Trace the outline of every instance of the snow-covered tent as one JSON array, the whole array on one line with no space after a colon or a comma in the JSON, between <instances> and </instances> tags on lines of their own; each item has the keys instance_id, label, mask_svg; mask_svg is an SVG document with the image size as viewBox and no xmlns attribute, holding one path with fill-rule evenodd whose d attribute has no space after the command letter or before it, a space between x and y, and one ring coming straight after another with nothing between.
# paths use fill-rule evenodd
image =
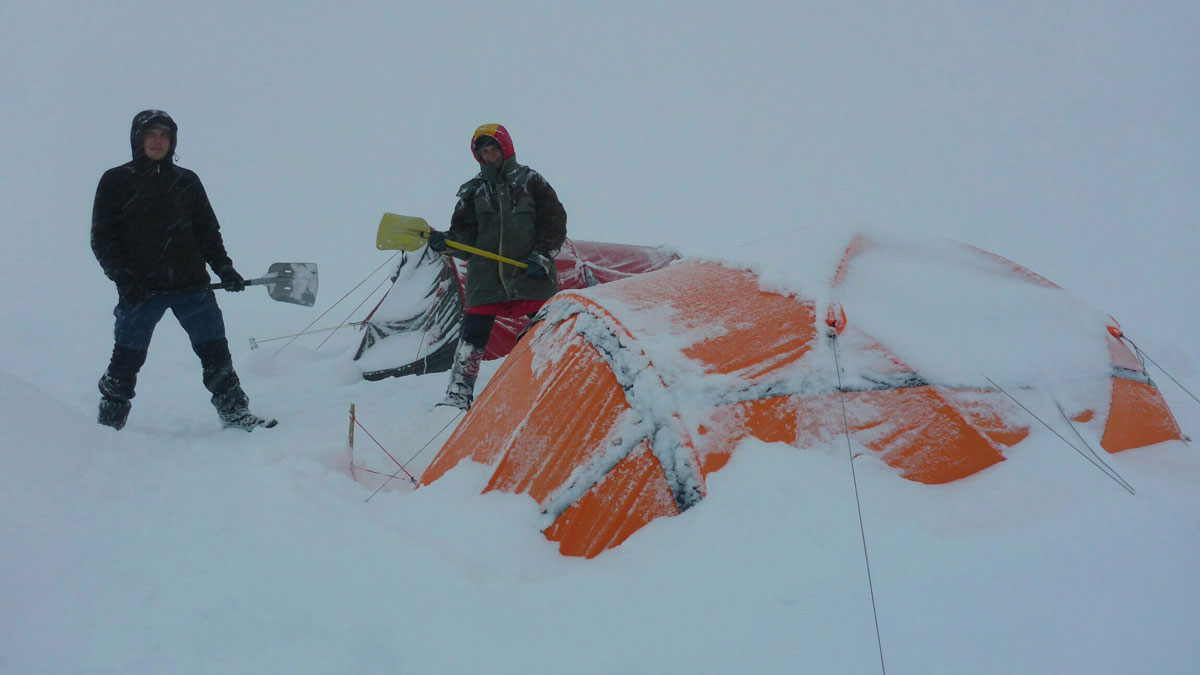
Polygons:
<instances>
[{"instance_id":1,"label":"snow-covered tent","mask_svg":"<svg viewBox=\"0 0 1200 675\"><path fill-rule=\"evenodd\" d=\"M367 380L449 370L460 332L466 267L463 261L424 248L411 256L405 252L392 278L392 285L364 321L364 336L354 357ZM566 239L555 260L561 289L582 289L662 268L681 256L667 246L651 247ZM495 324L485 355L486 360L500 358L509 353L528 321L501 317Z\"/></svg>"},{"instance_id":2,"label":"snow-covered tent","mask_svg":"<svg viewBox=\"0 0 1200 675\"><path fill-rule=\"evenodd\" d=\"M1108 454L1183 437L1155 385L1103 314L1089 310L1042 277L996 255L955 244L936 251L915 251L859 236L850 245L822 301L763 280L770 276L720 262L691 260L600 287L560 293L548 303L421 478L428 485L465 459L492 467L486 489L530 495L546 513L545 533L567 555L594 556L619 544L652 519L679 514L705 497L707 476L723 467L741 440L749 437L804 448L854 447L856 462L873 456L907 479L933 485L958 480L1005 460L1005 451L1029 436L1036 419L1096 437ZM1013 340L1041 340L1014 360ZM1058 406L1058 419L1032 416ZM970 346L939 344L942 339L971 341ZM1097 468L1108 466L1097 452ZM937 321L955 324L939 331Z\"/></svg>"}]
</instances>

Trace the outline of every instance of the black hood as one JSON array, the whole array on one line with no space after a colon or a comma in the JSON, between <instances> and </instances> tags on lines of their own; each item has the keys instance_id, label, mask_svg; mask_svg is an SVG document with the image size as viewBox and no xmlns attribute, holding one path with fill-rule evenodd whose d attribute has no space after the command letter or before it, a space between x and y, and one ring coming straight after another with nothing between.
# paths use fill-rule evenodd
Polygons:
<instances>
[{"instance_id":1,"label":"black hood","mask_svg":"<svg viewBox=\"0 0 1200 675\"><path fill-rule=\"evenodd\" d=\"M169 128L171 132L170 148L164 161L171 162L175 152L177 141L177 124L164 110L150 109L139 112L134 118L131 126L130 139L133 158L139 160L144 158L142 134L144 129L150 124L161 124Z\"/></svg>"}]
</instances>

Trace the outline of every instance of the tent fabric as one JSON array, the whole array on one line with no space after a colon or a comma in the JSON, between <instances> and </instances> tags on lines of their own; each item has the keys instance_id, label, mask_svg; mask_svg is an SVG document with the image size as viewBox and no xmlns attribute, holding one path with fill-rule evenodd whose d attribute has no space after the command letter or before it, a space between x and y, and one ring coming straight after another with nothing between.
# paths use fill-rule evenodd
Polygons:
<instances>
[{"instance_id":1,"label":"tent fabric","mask_svg":"<svg viewBox=\"0 0 1200 675\"><path fill-rule=\"evenodd\" d=\"M717 262L686 260L660 270L594 289L560 292L545 307L425 473L420 482L430 484L465 459L492 467L486 489L530 495L547 515L546 537L558 543L563 554L591 557L617 545L654 518L682 513L706 496L706 476L724 467L739 441L748 437L805 448L836 441L843 435L909 480L935 485L961 479L1004 460L1004 450L1030 435L1030 419L1002 390L929 381L885 345L858 328L836 301L821 313L813 299L764 291L756 274ZM1109 349L1114 361L1103 446L1109 453L1183 437L1164 401L1129 350L1110 334ZM857 253L873 243L863 238L852 243L833 283L836 288ZM1040 285L1045 280L1013 263L1012 276ZM1076 410L1076 418L1103 413Z\"/></svg>"},{"instance_id":2,"label":"tent fabric","mask_svg":"<svg viewBox=\"0 0 1200 675\"><path fill-rule=\"evenodd\" d=\"M1150 379L1139 359L1120 339L1122 332L1115 319L1109 318L1108 335L1104 336L1112 370L1110 404L1101 446L1110 453L1151 445L1164 441L1182 439L1183 435L1157 388ZM984 259L998 263L1011 277L1035 286L1061 291L1060 286L1023 266L996 254L971 245L961 245L964 249ZM860 233L854 237L845 251L832 283L835 292L846 280L855 261L871 250L883 247L881 243ZM827 312L827 323L837 330L839 326L836 316L842 310L835 301ZM1076 421L1089 420L1095 411L1085 410L1076 414Z\"/></svg>"},{"instance_id":3,"label":"tent fabric","mask_svg":"<svg viewBox=\"0 0 1200 675\"><path fill-rule=\"evenodd\" d=\"M392 278L392 284L364 322L364 336L354 357L366 379L372 381L407 375L449 370L460 333L466 272L466 262L425 249L413 256L404 254ZM582 289L662 268L681 256L668 246L653 247L567 239L555 259L561 289ZM485 353L485 359L497 359L507 355L528 323L526 318L498 317Z\"/></svg>"}]
</instances>

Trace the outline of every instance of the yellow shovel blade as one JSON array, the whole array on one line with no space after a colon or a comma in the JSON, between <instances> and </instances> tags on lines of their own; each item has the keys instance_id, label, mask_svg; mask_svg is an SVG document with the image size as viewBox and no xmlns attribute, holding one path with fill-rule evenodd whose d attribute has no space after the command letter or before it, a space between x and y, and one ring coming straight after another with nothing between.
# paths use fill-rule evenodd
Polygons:
<instances>
[{"instance_id":1,"label":"yellow shovel blade","mask_svg":"<svg viewBox=\"0 0 1200 675\"><path fill-rule=\"evenodd\" d=\"M426 245L431 228L424 218L406 216L390 213L385 213L380 222L377 234L377 249L384 250L392 250L415 251Z\"/></svg>"},{"instance_id":2,"label":"yellow shovel blade","mask_svg":"<svg viewBox=\"0 0 1200 675\"><path fill-rule=\"evenodd\" d=\"M417 251L427 244L431 228L425 219L418 217L405 216L386 212L382 217L377 234L377 250L392 250ZM524 269L529 268L526 263L505 257L498 254L447 239L447 246Z\"/></svg>"}]
</instances>

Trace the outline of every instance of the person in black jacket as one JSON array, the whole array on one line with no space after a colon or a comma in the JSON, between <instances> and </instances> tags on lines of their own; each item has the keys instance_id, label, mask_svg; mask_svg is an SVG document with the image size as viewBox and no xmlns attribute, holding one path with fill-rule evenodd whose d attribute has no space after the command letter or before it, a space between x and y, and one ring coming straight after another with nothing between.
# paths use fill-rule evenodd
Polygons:
<instances>
[{"instance_id":1,"label":"person in black jacket","mask_svg":"<svg viewBox=\"0 0 1200 675\"><path fill-rule=\"evenodd\" d=\"M235 269L224 247L218 223L198 175L173 163L177 139L177 124L162 110L146 110L135 115L130 134L132 161L104 172L97 188L92 218L91 247L106 276L115 283L118 292L113 351L108 369L100 379L99 423L118 429L126 424L139 370L145 362L154 328L169 308L186 331L202 365L203 381L224 427L251 430L257 426L272 427L276 423L250 414L247 397L234 370L221 311L211 289L194 290L210 283L206 265L211 266L227 291L244 291L245 281Z\"/></svg>"}]
</instances>

